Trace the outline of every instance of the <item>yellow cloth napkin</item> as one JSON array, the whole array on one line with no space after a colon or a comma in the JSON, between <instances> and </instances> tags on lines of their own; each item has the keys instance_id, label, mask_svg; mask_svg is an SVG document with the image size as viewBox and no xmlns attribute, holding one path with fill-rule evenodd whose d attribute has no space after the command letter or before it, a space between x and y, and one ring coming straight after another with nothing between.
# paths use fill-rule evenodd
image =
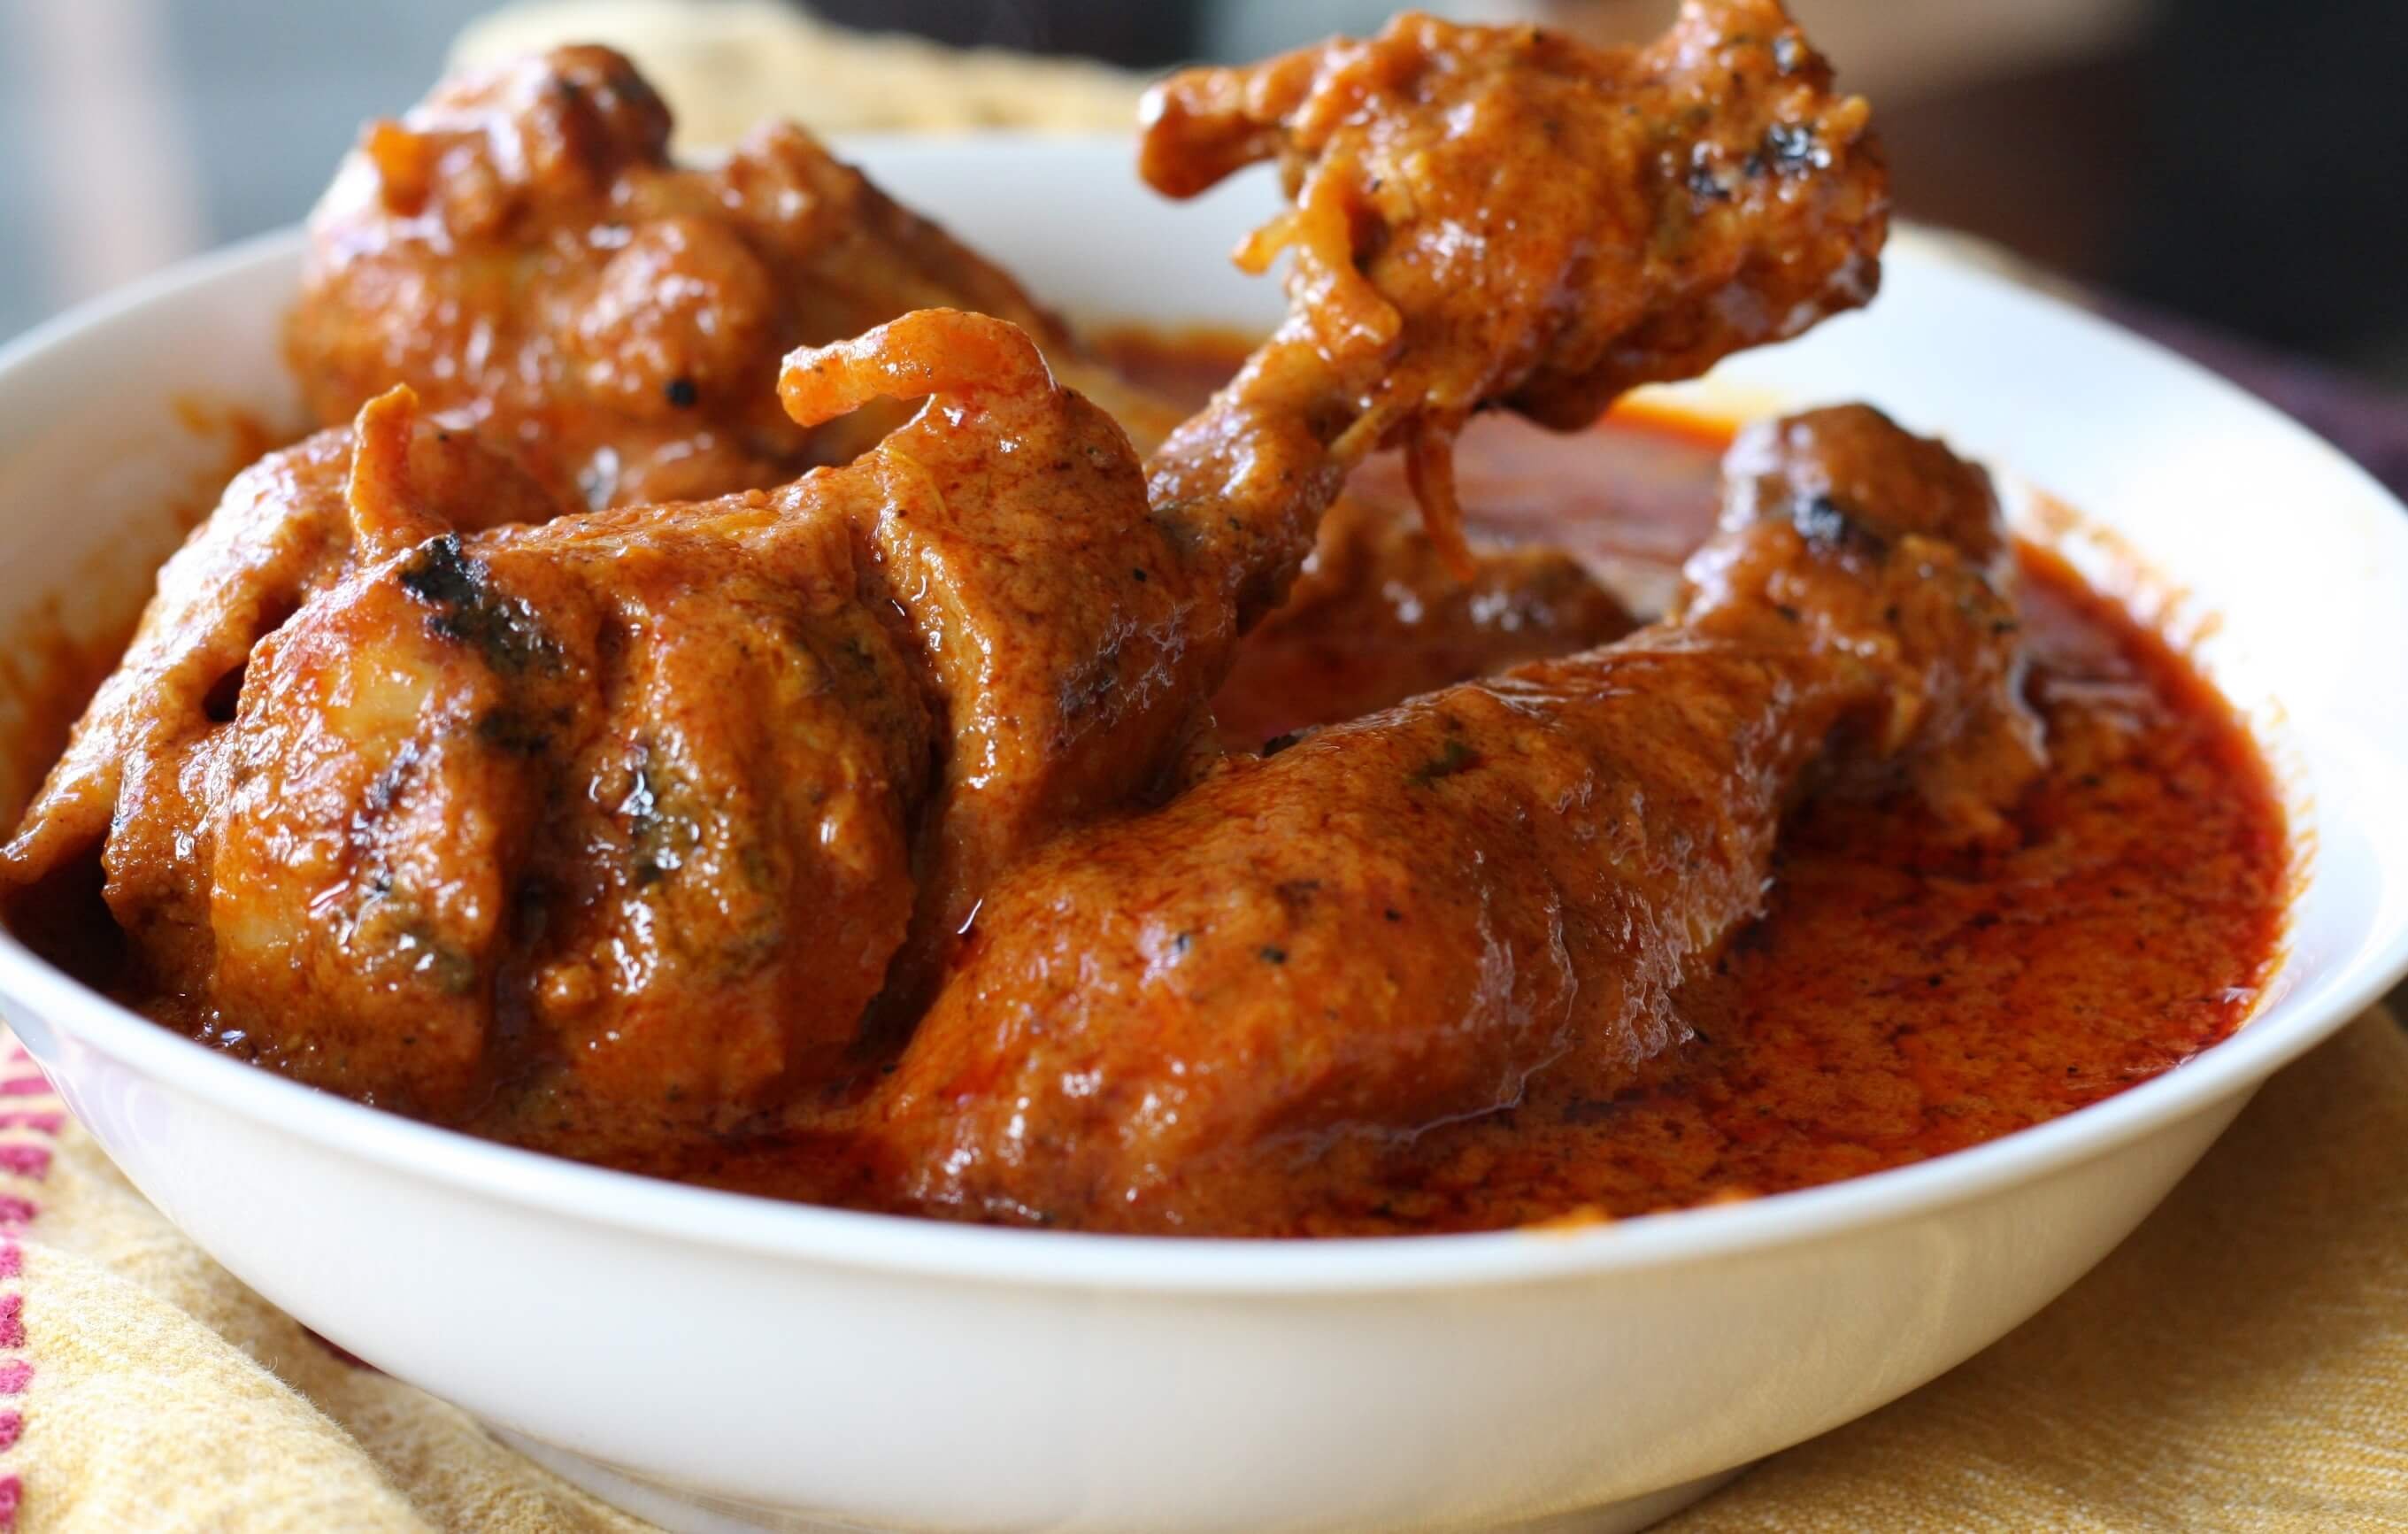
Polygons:
<instances>
[{"instance_id":1,"label":"yellow cloth napkin","mask_svg":"<svg viewBox=\"0 0 2408 1534\"><path fill-rule=\"evenodd\" d=\"M1964 1367L1878 1413L1771 1460L1666 1527L1677 1534L1758 1530L2363 1530L2408 1528L2408 1036L2374 1013L2272 1082L2173 1197L2126 1245L2055 1306ZM62 1112L35 1067L12 1047L0 1069L0 1527L35 1534L356 1531L360 1534L638 1534L650 1527L604 1508L496 1442L462 1412L342 1356L247 1289L169 1226Z\"/></svg>"},{"instance_id":2,"label":"yellow cloth napkin","mask_svg":"<svg viewBox=\"0 0 2408 1534\"><path fill-rule=\"evenodd\" d=\"M953 49L907 35L853 31L821 21L789 0L518 0L468 24L453 42L450 63L455 68L486 65L566 43L599 42L631 57L673 110L676 149L686 152L733 145L764 119L791 118L817 133L960 133L993 129L1067 134L1129 132L1135 125L1144 78L1090 61L987 49Z\"/></svg>"}]
</instances>

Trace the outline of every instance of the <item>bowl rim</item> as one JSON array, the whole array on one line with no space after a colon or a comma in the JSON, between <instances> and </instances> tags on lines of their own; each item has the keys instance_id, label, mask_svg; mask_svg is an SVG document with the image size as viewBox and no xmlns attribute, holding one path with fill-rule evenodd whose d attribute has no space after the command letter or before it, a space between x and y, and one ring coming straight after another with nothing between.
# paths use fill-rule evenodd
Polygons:
<instances>
[{"instance_id":1,"label":"bowl rim","mask_svg":"<svg viewBox=\"0 0 2408 1534\"><path fill-rule=\"evenodd\" d=\"M0 929L0 994L36 1013L61 1034L168 1089L327 1151L534 1212L749 1256L931 1278L1159 1296L1305 1297L1518 1285L1652 1269L1833 1238L1935 1211L2079 1166L2255 1088L2266 1077L2366 1011L2408 968L2408 913L2393 913L2393 931L2371 936L2348 980L2271 1025L2255 1014L2232 1036L2158 1076L2059 1117L1942 1156L1796 1191L1584 1226L1398 1237L1249 1239L1113 1235L985 1226L790 1202L616 1171L489 1141L356 1103L215 1053L83 986ZM1930 265L2076 323L2091 344L2135 349L2225 395L2267 440L2354 485L2367 506L2394 519L2380 536L2408 540L2408 509L2362 468L2279 410L2167 349L2050 295L1945 258L1934 245L1912 237L1892 243L1891 263ZM214 287L297 263L302 231L288 226L187 261L55 317L0 347L0 387L51 351Z\"/></svg>"}]
</instances>

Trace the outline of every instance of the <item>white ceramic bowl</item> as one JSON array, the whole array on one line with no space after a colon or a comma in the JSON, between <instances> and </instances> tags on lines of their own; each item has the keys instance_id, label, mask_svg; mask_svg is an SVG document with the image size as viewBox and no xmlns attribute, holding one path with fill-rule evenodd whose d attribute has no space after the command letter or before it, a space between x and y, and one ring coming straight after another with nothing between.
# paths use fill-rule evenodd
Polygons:
<instances>
[{"instance_id":1,"label":"white ceramic bowl","mask_svg":"<svg viewBox=\"0 0 2408 1534\"><path fill-rule=\"evenodd\" d=\"M1561 1527L1635 1528L1742 1464L1874 1408L1968 1356L2057 1295L2156 1205L2269 1073L2359 1011L2407 966L2408 524L2400 507L2325 445L2233 389L2092 319L1900 241L1878 304L1797 344L1737 360L1710 387L1756 408L1865 396L2063 495L2113 538L2078 535L2086 566L2197 633L2199 660L2250 717L2283 774L2303 855L2281 975L2242 1033L2192 1063L2100 1105L1976 1150L1821 1189L1584 1230L1330 1243L1166 1241L966 1228L797 1207L639 1180L493 1146L359 1108L213 1054L111 1005L1 939L0 987L11 1021L82 1120L167 1215L265 1297L360 1356L464 1406L602 1495L683 1528L896 1526L959 1529L1452 1528L1563 1519ZM95 566L147 569L173 535L163 508L222 451L178 423L179 394L294 416L274 338L295 280L296 242L283 237L224 253L52 325L0 354L0 633ZM874 172L1074 311L1257 323L1277 309L1272 289L1231 274L1222 253L1269 196L1258 181L1176 208L1137 187L1124 145L989 142L863 148ZM97 622L91 595L69 604L70 623Z\"/></svg>"}]
</instances>

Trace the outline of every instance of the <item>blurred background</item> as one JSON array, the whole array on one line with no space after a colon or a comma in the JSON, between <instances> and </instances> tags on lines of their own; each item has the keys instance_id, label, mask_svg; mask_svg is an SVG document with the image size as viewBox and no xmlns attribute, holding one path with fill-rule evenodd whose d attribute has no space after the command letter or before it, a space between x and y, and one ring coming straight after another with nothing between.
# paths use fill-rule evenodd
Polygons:
<instances>
[{"instance_id":1,"label":"blurred background","mask_svg":"<svg viewBox=\"0 0 2408 1534\"><path fill-rule=\"evenodd\" d=\"M2408 384L2408 287L2394 277L2408 238L2408 6L2386 0L1794 0L1794 9L1852 85L1875 98L1908 214L1964 230L2086 286L2114 311L2243 377L2392 476L2408 478L2404 426L2386 392ZM750 45L767 13L810 24L777 0L539 0L470 33L491 0L0 0L0 337L186 253L301 218L365 118L405 108L452 58L582 31L663 51L702 108L781 107L818 127L973 124L1014 118L1010 107L856 79L769 67L778 51ZM1388 0L817 0L827 22L966 46L1083 56L1116 67L1058 76L1043 126L1121 121L1142 76L1185 59L1247 57L1383 20ZM1534 16L1609 40L1645 36L1670 18L1673 0L1440 0L1431 7L1485 20ZM813 31L787 39L806 64Z\"/></svg>"}]
</instances>

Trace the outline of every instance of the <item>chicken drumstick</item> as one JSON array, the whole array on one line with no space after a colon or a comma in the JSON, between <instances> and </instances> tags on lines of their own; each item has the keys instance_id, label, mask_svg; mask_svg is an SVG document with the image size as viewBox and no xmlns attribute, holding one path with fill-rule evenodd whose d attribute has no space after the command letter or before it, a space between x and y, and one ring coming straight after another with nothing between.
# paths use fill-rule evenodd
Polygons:
<instances>
[{"instance_id":1,"label":"chicken drumstick","mask_svg":"<svg viewBox=\"0 0 2408 1534\"><path fill-rule=\"evenodd\" d=\"M1512 1106L1529 1076L1570 1053L1633 1065L1686 1037L1671 1003L1676 988L1761 908L1779 818L1814 773L1853 759L1897 759L1940 813L1979 835L2041 763L2036 725L2023 707L2003 535L1986 475L1859 406L1770 423L1733 447L1722 530L1692 561L1677 613L1621 644L1423 697L1258 760L1239 759L1164 810L1065 838L1017 867L990 892L968 947L873 1112L872 1135L906 1199L933 1213L1097 1228L1175 1230L1225 1197L1262 1199L1282 1172L1343 1136L1390 1141L1437 1123Z\"/></svg>"}]
</instances>

